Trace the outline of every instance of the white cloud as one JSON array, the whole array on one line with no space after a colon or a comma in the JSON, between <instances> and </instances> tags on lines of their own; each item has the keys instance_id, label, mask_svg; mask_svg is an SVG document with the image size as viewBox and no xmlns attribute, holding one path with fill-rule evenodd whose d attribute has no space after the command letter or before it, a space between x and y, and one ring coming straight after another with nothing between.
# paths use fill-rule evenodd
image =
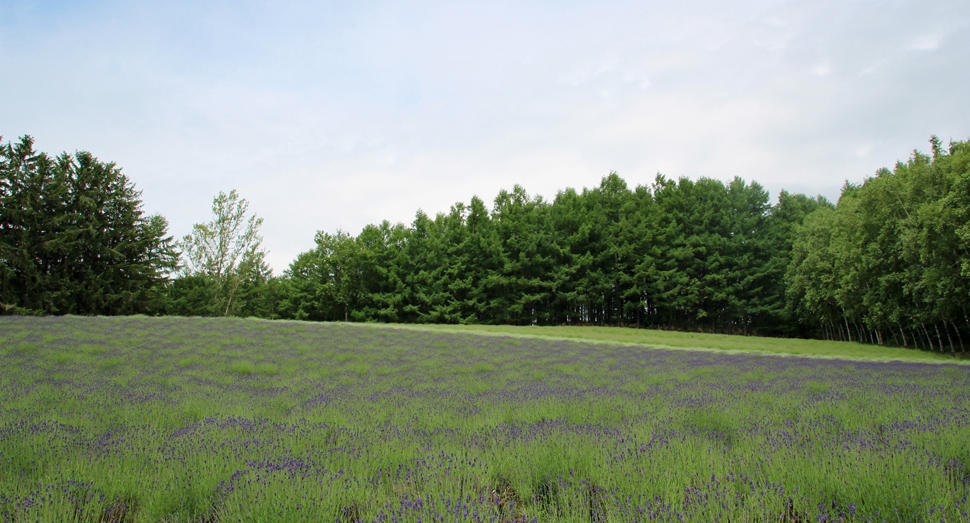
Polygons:
<instances>
[{"instance_id":1,"label":"white cloud","mask_svg":"<svg viewBox=\"0 0 970 523\"><path fill-rule=\"evenodd\" d=\"M867 158L872 152L874 148L874 145L870 143L862 145L855 147L855 153L856 157L861 158Z\"/></svg>"},{"instance_id":2,"label":"white cloud","mask_svg":"<svg viewBox=\"0 0 970 523\"><path fill-rule=\"evenodd\" d=\"M920 36L912 40L909 47L910 49L919 50L934 50L939 48L941 39L941 35L935 34L929 34Z\"/></svg>"},{"instance_id":3,"label":"white cloud","mask_svg":"<svg viewBox=\"0 0 970 523\"><path fill-rule=\"evenodd\" d=\"M821 63L817 64L813 67L811 71L813 75L818 76L826 76L832 72L831 66L826 62Z\"/></svg>"}]
</instances>

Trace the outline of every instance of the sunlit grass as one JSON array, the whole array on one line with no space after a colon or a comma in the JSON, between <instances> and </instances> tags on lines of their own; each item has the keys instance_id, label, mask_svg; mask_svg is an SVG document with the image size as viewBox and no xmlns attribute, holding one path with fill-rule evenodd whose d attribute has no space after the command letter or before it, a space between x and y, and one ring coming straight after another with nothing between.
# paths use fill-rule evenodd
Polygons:
<instances>
[{"instance_id":1,"label":"sunlit grass","mask_svg":"<svg viewBox=\"0 0 970 523\"><path fill-rule=\"evenodd\" d=\"M967 360L955 359L948 349L942 353L890 346L883 346L851 342L714 334L614 327L583 326L579 327L564 326L442 325L429 324L413 325L386 324L387 327L448 332L463 332L522 337L546 337L556 339L571 339L629 344L641 344L661 348L698 349L737 352L753 352L814 357L885 361L916 361L968 363Z\"/></svg>"}]
</instances>

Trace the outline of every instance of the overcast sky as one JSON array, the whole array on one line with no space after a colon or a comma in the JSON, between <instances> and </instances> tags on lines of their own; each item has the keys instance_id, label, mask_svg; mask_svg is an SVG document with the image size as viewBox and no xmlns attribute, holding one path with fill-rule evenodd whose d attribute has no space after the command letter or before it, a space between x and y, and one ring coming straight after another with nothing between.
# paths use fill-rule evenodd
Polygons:
<instances>
[{"instance_id":1,"label":"overcast sky","mask_svg":"<svg viewBox=\"0 0 970 523\"><path fill-rule=\"evenodd\" d=\"M907 158L915 147L926 152L930 135L965 141L970 133L970 1L707 1L393 2L98 1L42 2L0 0L0 133L7 142L29 133L43 152L88 150L103 161L115 161L141 191L146 211L166 215L177 237L210 218L213 195L236 188L265 223L262 229L271 264L278 275L298 253L312 248L316 230L359 232L364 225L385 220L410 224L419 207L432 216L476 194L487 202L516 183L550 200L560 189L592 187L614 170L632 186L651 184L655 176L758 180L776 199L780 189L836 198L844 180L859 182L879 168Z\"/></svg>"}]
</instances>

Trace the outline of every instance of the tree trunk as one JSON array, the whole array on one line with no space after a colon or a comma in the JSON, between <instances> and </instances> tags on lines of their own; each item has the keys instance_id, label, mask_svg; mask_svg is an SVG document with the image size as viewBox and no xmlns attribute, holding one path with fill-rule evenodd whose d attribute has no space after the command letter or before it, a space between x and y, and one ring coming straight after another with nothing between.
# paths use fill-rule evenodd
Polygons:
<instances>
[{"instance_id":1,"label":"tree trunk","mask_svg":"<svg viewBox=\"0 0 970 523\"><path fill-rule=\"evenodd\" d=\"M846 333L848 336L848 341L850 342L852 341L850 329L849 324L847 317L844 316L844 318L846 329Z\"/></svg>"},{"instance_id":2,"label":"tree trunk","mask_svg":"<svg viewBox=\"0 0 970 523\"><path fill-rule=\"evenodd\" d=\"M229 310L231 306L232 300L232 296L230 296L227 302L226 307L224 311L224 316L228 316L229 314Z\"/></svg>"},{"instance_id":3,"label":"tree trunk","mask_svg":"<svg viewBox=\"0 0 970 523\"><path fill-rule=\"evenodd\" d=\"M908 344L905 336L904 330L901 324L901 322L897 321L903 341L903 345L905 348Z\"/></svg>"},{"instance_id":4,"label":"tree trunk","mask_svg":"<svg viewBox=\"0 0 970 523\"><path fill-rule=\"evenodd\" d=\"M924 342L922 348L920 345L921 341L917 333L919 329L915 330L911 327L911 336L914 340L914 346L918 349L923 349L925 348L925 344Z\"/></svg>"},{"instance_id":5,"label":"tree trunk","mask_svg":"<svg viewBox=\"0 0 970 523\"><path fill-rule=\"evenodd\" d=\"M925 325L926 324L921 321L921 325L923 329L924 334L929 345L930 351L934 351L935 350L933 344L932 345L932 340L927 329L926 329Z\"/></svg>"},{"instance_id":6,"label":"tree trunk","mask_svg":"<svg viewBox=\"0 0 970 523\"><path fill-rule=\"evenodd\" d=\"M946 317L943 320L943 328L946 332L946 336L950 341L950 352L956 352L957 350L953 348L953 338L950 337L950 331L946 327ZM936 339L940 340L940 352L943 352L943 338L940 337L940 328L933 324L933 328L936 329Z\"/></svg>"},{"instance_id":7,"label":"tree trunk","mask_svg":"<svg viewBox=\"0 0 970 523\"><path fill-rule=\"evenodd\" d=\"M959 331L959 329L957 325L951 321L951 325L953 326L955 331L956 331L961 348L961 352L966 352L962 338L962 336Z\"/></svg>"}]
</instances>

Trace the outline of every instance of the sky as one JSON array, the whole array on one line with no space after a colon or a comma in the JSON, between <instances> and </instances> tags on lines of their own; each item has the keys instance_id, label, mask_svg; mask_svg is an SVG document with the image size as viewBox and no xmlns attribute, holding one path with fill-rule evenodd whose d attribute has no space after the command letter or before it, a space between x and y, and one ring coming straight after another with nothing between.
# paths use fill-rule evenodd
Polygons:
<instances>
[{"instance_id":1,"label":"sky","mask_svg":"<svg viewBox=\"0 0 970 523\"><path fill-rule=\"evenodd\" d=\"M593 187L614 170L632 187L651 184L657 176L757 181L776 199L780 189L837 199L845 180L857 183L919 150L928 152L931 134L946 142L970 137L970 1L803 0L693 1L365 1L50 1L0 0L0 134L5 142L30 134L41 152L84 151L117 164L141 192L145 212L165 215L176 238L191 232L192 224L210 221L212 198L235 188L264 223L261 230L270 265L279 275L299 253L312 249L316 231L357 233L370 222L411 223L418 208L432 216L476 195L488 203L516 184L548 200L565 188Z\"/></svg>"}]
</instances>

